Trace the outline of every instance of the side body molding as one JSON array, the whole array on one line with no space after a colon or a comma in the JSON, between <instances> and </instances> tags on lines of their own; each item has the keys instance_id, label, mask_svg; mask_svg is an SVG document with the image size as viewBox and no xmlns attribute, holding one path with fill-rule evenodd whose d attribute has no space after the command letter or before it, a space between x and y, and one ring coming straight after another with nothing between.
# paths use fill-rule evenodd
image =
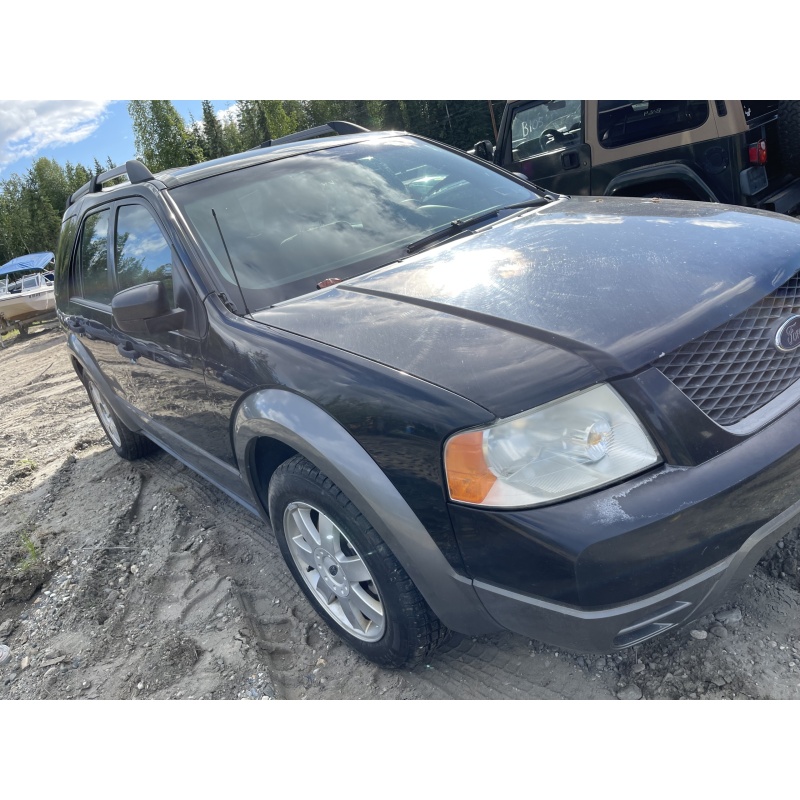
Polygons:
<instances>
[{"instance_id":1,"label":"side body molding","mask_svg":"<svg viewBox=\"0 0 800 800\"><path fill-rule=\"evenodd\" d=\"M259 495L253 460L254 446L260 437L271 437L296 450L325 474L347 495L387 544L406 570L434 612L447 627L464 634L486 633L503 630L486 611L473 588L472 581L454 571L415 514L375 462L347 430L317 405L295 393L280 389L265 389L249 395L239 406L233 421L234 448L243 476L255 497L259 498L262 514L266 515L266 498Z\"/></svg>"}]
</instances>

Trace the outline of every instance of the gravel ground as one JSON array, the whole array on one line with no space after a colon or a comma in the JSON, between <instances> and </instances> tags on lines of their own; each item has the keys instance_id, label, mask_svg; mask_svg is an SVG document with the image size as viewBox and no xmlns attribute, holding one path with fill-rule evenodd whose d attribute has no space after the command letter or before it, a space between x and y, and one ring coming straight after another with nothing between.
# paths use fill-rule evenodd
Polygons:
<instances>
[{"instance_id":1,"label":"gravel ground","mask_svg":"<svg viewBox=\"0 0 800 800\"><path fill-rule=\"evenodd\" d=\"M10 341L0 356L0 618L0 699L792 699L800 697L800 537L796 531L767 554L729 605L683 629L622 653L585 655L565 652L510 633L471 638L456 636L426 664L409 671L383 671L354 654L321 624L291 579L267 528L245 510L164 452L131 464L119 459L107 443L83 389L70 366L60 330L32 330L31 336Z\"/></svg>"}]
</instances>

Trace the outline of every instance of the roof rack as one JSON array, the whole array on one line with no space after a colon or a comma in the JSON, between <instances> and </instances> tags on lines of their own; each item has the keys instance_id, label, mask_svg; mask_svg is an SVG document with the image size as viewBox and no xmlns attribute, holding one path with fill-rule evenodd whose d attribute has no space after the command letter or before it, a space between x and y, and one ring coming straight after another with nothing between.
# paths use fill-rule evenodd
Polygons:
<instances>
[{"instance_id":1,"label":"roof rack","mask_svg":"<svg viewBox=\"0 0 800 800\"><path fill-rule=\"evenodd\" d=\"M354 123L343 121L331 121L322 125L294 133L275 139L267 140L259 145L248 149L251 150L256 150L282 144L309 139L325 134L334 133L340 135L370 132L369 129L365 128Z\"/></svg>"},{"instance_id":2,"label":"roof rack","mask_svg":"<svg viewBox=\"0 0 800 800\"><path fill-rule=\"evenodd\" d=\"M101 191L103 184L123 175L127 175L130 183L141 183L151 180L155 177L146 166L137 160L128 160L125 164L94 176L85 184L73 193L69 198L67 204L67 209L84 195Z\"/></svg>"}]
</instances>

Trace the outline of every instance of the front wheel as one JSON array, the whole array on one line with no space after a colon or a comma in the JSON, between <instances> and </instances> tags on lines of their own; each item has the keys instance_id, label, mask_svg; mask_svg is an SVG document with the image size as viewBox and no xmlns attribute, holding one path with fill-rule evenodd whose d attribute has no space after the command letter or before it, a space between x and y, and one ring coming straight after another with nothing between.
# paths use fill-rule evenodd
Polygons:
<instances>
[{"instance_id":1,"label":"front wheel","mask_svg":"<svg viewBox=\"0 0 800 800\"><path fill-rule=\"evenodd\" d=\"M447 636L448 631L435 616L403 568L375 530L338 487L302 456L296 456L279 467L272 479L269 490L269 510L273 528L286 563L305 595L332 630L354 649L376 664L390 668L411 667L424 661Z\"/></svg>"}]
</instances>

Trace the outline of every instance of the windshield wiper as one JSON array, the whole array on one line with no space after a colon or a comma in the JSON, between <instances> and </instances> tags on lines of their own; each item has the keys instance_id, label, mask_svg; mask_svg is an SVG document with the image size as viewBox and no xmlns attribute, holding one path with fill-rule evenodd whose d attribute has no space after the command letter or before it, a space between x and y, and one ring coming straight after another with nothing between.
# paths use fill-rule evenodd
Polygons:
<instances>
[{"instance_id":1,"label":"windshield wiper","mask_svg":"<svg viewBox=\"0 0 800 800\"><path fill-rule=\"evenodd\" d=\"M551 202L552 198L548 197L538 197L503 206L499 206L493 209L470 216L451 221L448 226L408 245L406 249L408 254L412 254L424 248L429 244L451 237L478 223L498 216L501 211L516 209L536 207Z\"/></svg>"},{"instance_id":2,"label":"windshield wiper","mask_svg":"<svg viewBox=\"0 0 800 800\"><path fill-rule=\"evenodd\" d=\"M407 246L407 253L411 254L420 250L429 244L440 240L448 238L464 230L470 226L491 218L496 217L501 209L501 206L488 211L464 218L451 221L447 227L431 234Z\"/></svg>"},{"instance_id":3,"label":"windshield wiper","mask_svg":"<svg viewBox=\"0 0 800 800\"><path fill-rule=\"evenodd\" d=\"M558 198L558 195L554 196L554 195L549 194L545 196L533 198L504 206L499 210L506 210L522 208L529 208L536 207L547 204Z\"/></svg>"}]
</instances>

